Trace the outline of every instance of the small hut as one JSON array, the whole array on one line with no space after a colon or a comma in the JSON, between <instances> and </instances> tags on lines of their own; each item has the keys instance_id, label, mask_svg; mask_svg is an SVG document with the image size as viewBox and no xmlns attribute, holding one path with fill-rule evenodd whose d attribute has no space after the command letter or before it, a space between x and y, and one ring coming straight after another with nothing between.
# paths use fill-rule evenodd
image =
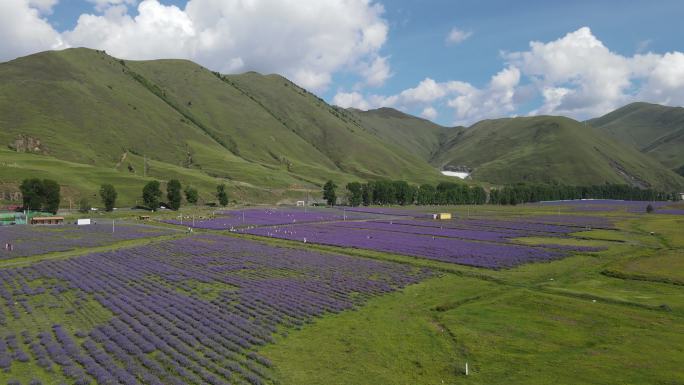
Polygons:
<instances>
[{"instance_id":1,"label":"small hut","mask_svg":"<svg viewBox=\"0 0 684 385\"><path fill-rule=\"evenodd\" d=\"M32 217L30 223L33 225L54 225L63 224L64 220L64 217L58 216L51 216L49 217Z\"/></svg>"}]
</instances>

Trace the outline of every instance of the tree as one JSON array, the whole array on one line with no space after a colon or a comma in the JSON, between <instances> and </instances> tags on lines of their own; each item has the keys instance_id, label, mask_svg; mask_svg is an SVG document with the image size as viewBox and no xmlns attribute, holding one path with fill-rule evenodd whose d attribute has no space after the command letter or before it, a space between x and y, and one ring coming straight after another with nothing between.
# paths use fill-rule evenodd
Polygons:
<instances>
[{"instance_id":1,"label":"tree","mask_svg":"<svg viewBox=\"0 0 684 385\"><path fill-rule=\"evenodd\" d=\"M196 204L198 200L198 190L193 187L189 185L185 187L184 191L187 202L192 204Z\"/></svg>"},{"instance_id":2,"label":"tree","mask_svg":"<svg viewBox=\"0 0 684 385\"><path fill-rule=\"evenodd\" d=\"M225 184L221 184L217 186L217 191L216 196L221 206L225 206L228 204L229 200L228 195L226 190L226 186Z\"/></svg>"},{"instance_id":3,"label":"tree","mask_svg":"<svg viewBox=\"0 0 684 385\"><path fill-rule=\"evenodd\" d=\"M346 185L346 189L348 190L349 194L349 204L355 207L360 205L362 201L362 187L361 183L357 182L351 182Z\"/></svg>"},{"instance_id":4,"label":"tree","mask_svg":"<svg viewBox=\"0 0 684 385\"><path fill-rule=\"evenodd\" d=\"M60 191L61 190L60 186L56 181L48 179L44 179L43 182L43 194L44 210L52 213L56 214L59 208L61 198Z\"/></svg>"},{"instance_id":5,"label":"tree","mask_svg":"<svg viewBox=\"0 0 684 385\"><path fill-rule=\"evenodd\" d=\"M22 195L23 204L24 208L39 211L44 201L43 186L43 182L39 179L33 178L31 179L25 179L20 186L20 190Z\"/></svg>"},{"instance_id":6,"label":"tree","mask_svg":"<svg viewBox=\"0 0 684 385\"><path fill-rule=\"evenodd\" d=\"M87 213L90 211L91 207L89 202L87 198L84 197L79 200L79 212L83 213Z\"/></svg>"},{"instance_id":7,"label":"tree","mask_svg":"<svg viewBox=\"0 0 684 385\"><path fill-rule=\"evenodd\" d=\"M100 188L99 194L106 211L109 212L113 211L116 201L118 195L113 185L109 184L103 184Z\"/></svg>"},{"instance_id":8,"label":"tree","mask_svg":"<svg viewBox=\"0 0 684 385\"><path fill-rule=\"evenodd\" d=\"M144 186L142 198L145 205L153 211L159 208L160 202L162 195L160 188L160 183L157 181L150 181Z\"/></svg>"},{"instance_id":9,"label":"tree","mask_svg":"<svg viewBox=\"0 0 684 385\"><path fill-rule=\"evenodd\" d=\"M373 202L372 189L371 185L368 183L362 185L362 198L363 204L364 206L368 206Z\"/></svg>"},{"instance_id":10,"label":"tree","mask_svg":"<svg viewBox=\"0 0 684 385\"><path fill-rule=\"evenodd\" d=\"M418 205L430 205L435 202L436 190L434 186L429 184L422 184L418 190L416 199Z\"/></svg>"},{"instance_id":11,"label":"tree","mask_svg":"<svg viewBox=\"0 0 684 385\"><path fill-rule=\"evenodd\" d=\"M323 188L323 198L326 200L327 204L332 206L335 205L336 201L336 194L335 190L337 186L336 186L332 180L328 180L330 181L326 182Z\"/></svg>"},{"instance_id":12,"label":"tree","mask_svg":"<svg viewBox=\"0 0 684 385\"><path fill-rule=\"evenodd\" d=\"M181 190L182 192L181 183L176 179L171 179L167 184L167 198L170 209L177 210L181 207L182 195Z\"/></svg>"}]
</instances>

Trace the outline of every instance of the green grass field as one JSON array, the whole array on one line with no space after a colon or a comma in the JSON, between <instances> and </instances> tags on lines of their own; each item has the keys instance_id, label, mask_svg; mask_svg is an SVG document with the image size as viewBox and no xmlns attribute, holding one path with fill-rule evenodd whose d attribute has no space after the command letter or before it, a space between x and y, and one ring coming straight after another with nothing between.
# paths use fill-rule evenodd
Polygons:
<instances>
[{"instance_id":1,"label":"green grass field","mask_svg":"<svg viewBox=\"0 0 684 385\"><path fill-rule=\"evenodd\" d=\"M442 276L407 288L401 292L375 299L360 310L326 317L264 348L262 352L275 363L280 383L285 384L542 384L676 384L684 382L681 366L684 356L684 286L655 280L665 278L674 281L682 277L681 227L676 226L681 219L667 216L642 216L620 222L618 231L597 230L579 233L584 238L596 238L602 241L568 240L564 242L584 245L607 246L606 250L591 256L579 255L550 263L525 265L516 269L492 272L465 268L470 274L443 272ZM505 216L531 214L535 210L528 208L489 208L490 215ZM622 278L601 274L608 268L619 268L626 273ZM543 243L544 239L521 239L525 243ZM649 281L631 275L642 275L656 279ZM471 371L468 377L464 373L466 361ZM654 228L660 231L656 237L649 234ZM613 238L624 242L604 241Z\"/></svg>"},{"instance_id":2,"label":"green grass field","mask_svg":"<svg viewBox=\"0 0 684 385\"><path fill-rule=\"evenodd\" d=\"M342 313L329 314L297 328L279 330L273 343L263 346L258 352L274 363L273 385L469 384L684 384L684 235L681 216L621 213L605 213L616 221L616 229L582 231L552 241L559 244L604 247L602 251L575 255L558 261L524 265L508 270L489 270L372 251L315 245L229 233L234 236L286 247L307 248L326 253L344 253L360 258L379 259L434 269L436 276L402 290L369 300L365 305ZM105 322L113 316L92 297L78 298L69 290L59 293L36 296L32 298L33 313L7 323L2 330L17 333L23 330L33 333L58 322L74 333ZM510 218L548 214L565 215L570 212L527 204L519 207L442 207L459 215L486 218ZM0 372L0 384L12 379L43 378L46 384L58 384L65 380L56 372L47 372L32 361L13 365L9 372ZM210 301L224 291L238 290L233 286L188 280L180 292ZM86 254L86 249L27 258L21 266ZM171 237L124 242L92 249L101 251L165 241ZM514 240L526 244L545 244L550 238L528 237ZM0 262L0 269L17 267L15 260ZM153 219L170 218L178 213L153 213ZM150 282L167 286L164 280L149 276ZM113 213L122 219L135 213ZM195 213L191 208L184 208L184 215ZM210 215L204 210L196 215Z\"/></svg>"}]
</instances>

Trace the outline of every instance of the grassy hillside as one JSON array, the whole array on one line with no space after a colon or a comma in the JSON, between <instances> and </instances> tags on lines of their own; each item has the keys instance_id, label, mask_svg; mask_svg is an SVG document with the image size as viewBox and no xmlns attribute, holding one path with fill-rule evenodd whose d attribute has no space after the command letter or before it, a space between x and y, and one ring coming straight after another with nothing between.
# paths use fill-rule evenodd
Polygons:
<instances>
[{"instance_id":1,"label":"grassy hillside","mask_svg":"<svg viewBox=\"0 0 684 385\"><path fill-rule=\"evenodd\" d=\"M422 159L398 147L387 145L351 120L347 113L331 106L282 77L251 73L226 77L212 72L190 61L166 60L135 62L116 59L101 51L86 49L71 49L62 51L40 53L0 64L0 147L13 151L3 151L2 156L10 162L16 159L26 162L35 157L42 170L53 169L71 199L91 194L91 183L77 183L66 176L70 171L66 164L88 165L95 181L106 175L117 175L113 179L142 182L149 176L165 181L173 177L182 177L182 182L196 184L205 196L210 197L215 184L227 182L236 195L245 195L243 190L262 191L272 201L310 189L316 190L329 178L341 185L352 180L375 178L402 178L416 182L435 181L441 178L437 170ZM0 175L1 185L15 188L20 179L33 174L14 173L2 168ZM122 201L133 204L138 193L123 186Z\"/></svg>"},{"instance_id":2,"label":"grassy hillside","mask_svg":"<svg viewBox=\"0 0 684 385\"><path fill-rule=\"evenodd\" d=\"M315 149L326 155L340 170L370 179L393 177L416 182L429 182L441 177L438 172L423 159L400 147L384 141L371 133L345 110L330 106L319 98L279 75L262 76L252 72L241 75L226 77L226 81L234 86L256 101L267 111L278 118L283 125L308 143Z\"/></svg>"},{"instance_id":3,"label":"grassy hillside","mask_svg":"<svg viewBox=\"0 0 684 385\"><path fill-rule=\"evenodd\" d=\"M441 169L473 169L472 178L477 181L498 184L529 182L578 184L626 183L646 187L652 187L670 190L683 188L684 179L667 169L650 157L642 154L630 147L619 143L600 132L571 119L559 117L514 118L482 121L468 128L461 127L449 128L387 108L366 111L350 110L364 126L385 141L401 146L428 161L435 167Z\"/></svg>"},{"instance_id":4,"label":"grassy hillside","mask_svg":"<svg viewBox=\"0 0 684 385\"><path fill-rule=\"evenodd\" d=\"M632 103L597 119L589 120L590 124L616 139L654 157L671 169L684 169L684 107L669 107L655 104L643 103Z\"/></svg>"},{"instance_id":5,"label":"grassy hillside","mask_svg":"<svg viewBox=\"0 0 684 385\"><path fill-rule=\"evenodd\" d=\"M389 142L410 152L428 161L438 154L442 145L463 130L463 127L449 128L438 125L428 120L409 115L391 108L382 108L373 110L365 111L350 109L360 122L362 126L367 127L369 131Z\"/></svg>"},{"instance_id":6,"label":"grassy hillside","mask_svg":"<svg viewBox=\"0 0 684 385\"><path fill-rule=\"evenodd\" d=\"M653 159L627 146L622 145L591 128L571 119L560 117L542 116L538 117L502 119L482 121L465 130L463 134L453 139L433 160L434 166L466 166L473 169L473 178L498 184L524 181L535 182L575 184L627 183L640 186L671 190L684 187L684 179L661 165Z\"/></svg>"}]
</instances>

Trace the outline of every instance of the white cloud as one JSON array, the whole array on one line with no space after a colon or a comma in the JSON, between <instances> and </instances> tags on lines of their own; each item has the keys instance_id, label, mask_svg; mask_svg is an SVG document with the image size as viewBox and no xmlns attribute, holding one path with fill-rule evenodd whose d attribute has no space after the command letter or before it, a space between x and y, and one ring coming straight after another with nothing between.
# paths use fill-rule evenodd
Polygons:
<instances>
[{"instance_id":1,"label":"white cloud","mask_svg":"<svg viewBox=\"0 0 684 385\"><path fill-rule=\"evenodd\" d=\"M669 105L684 105L684 53L680 52L636 54L632 56L624 56L610 50L586 26L549 42L530 42L529 50L502 54L505 68L493 76L485 86L478 87L466 82L453 80L444 82L438 82L428 77L415 86L391 96L354 94L354 100L368 108L387 106L395 107L408 112L419 110L424 117L427 110L443 104L454 111L454 124L469 124L481 119L520 115L520 107L538 101L537 106L525 112L530 115L544 114L563 115L581 119L599 116L633 101L647 101Z\"/></svg>"},{"instance_id":2,"label":"white cloud","mask_svg":"<svg viewBox=\"0 0 684 385\"><path fill-rule=\"evenodd\" d=\"M447 91L445 85L436 82L430 78L426 78L415 87L404 90L399 95L402 104L408 105L420 103L429 103L441 98L446 95Z\"/></svg>"},{"instance_id":3,"label":"white cloud","mask_svg":"<svg viewBox=\"0 0 684 385\"><path fill-rule=\"evenodd\" d=\"M82 14L73 30L59 34L38 14L37 7L46 12L57 0L31 0L32 8L27 0L0 0L0 15L1 57L6 59L42 50L72 46L83 46L105 50L114 56L127 59L185 58L195 61L213 70L224 72L253 70L266 73L281 73L306 88L321 92L328 87L334 73L343 72L355 74L361 78L365 85L381 86L392 74L388 58L379 52L387 40L388 24L382 17L384 10L382 6L369 0L189 0L184 8L163 4L156 0L140 0L134 15L129 15L127 6L137 4L138 0L88 0L95 5L98 14Z\"/></svg>"},{"instance_id":4,"label":"white cloud","mask_svg":"<svg viewBox=\"0 0 684 385\"><path fill-rule=\"evenodd\" d=\"M451 45L455 45L459 44L463 42L472 36L472 32L463 30L455 27L450 30L450 31L445 40L447 44Z\"/></svg>"},{"instance_id":5,"label":"white cloud","mask_svg":"<svg viewBox=\"0 0 684 385\"><path fill-rule=\"evenodd\" d=\"M198 34L192 21L185 12L174 6L165 6L154 0L141 2L138 8L138 16L132 17L127 14L124 6L113 6L102 15L83 14L79 18L76 27L71 31L64 33L64 38L73 45L103 49L114 56L126 59L185 58L191 59L196 48L196 38Z\"/></svg>"},{"instance_id":6,"label":"white cloud","mask_svg":"<svg viewBox=\"0 0 684 385\"><path fill-rule=\"evenodd\" d=\"M51 14L52 12L53 7L60 1L58 0L28 0L28 3L29 7L37 9L43 14Z\"/></svg>"},{"instance_id":7,"label":"white cloud","mask_svg":"<svg viewBox=\"0 0 684 385\"><path fill-rule=\"evenodd\" d=\"M1 0L0 5L0 60L8 60L28 54L50 49L57 49L67 47L61 37L46 20L41 17L38 9L34 8L39 6L39 2L29 2L25 0ZM47 6L49 2L40 2L40 6Z\"/></svg>"},{"instance_id":8,"label":"white cloud","mask_svg":"<svg viewBox=\"0 0 684 385\"><path fill-rule=\"evenodd\" d=\"M583 27L549 43L531 42L529 51L506 54L505 58L511 64L519 67L524 75L537 86L543 97L543 104L531 113L558 114L581 118L586 118L600 115L633 101L642 100L665 104L678 105L684 104L684 55L680 52L673 52L660 55L651 53L624 56L611 51L594 35L588 27Z\"/></svg>"},{"instance_id":9,"label":"white cloud","mask_svg":"<svg viewBox=\"0 0 684 385\"><path fill-rule=\"evenodd\" d=\"M363 63L360 73L364 78L367 85L375 87L382 86L388 78L389 78L393 75L391 71L387 57L376 56L370 64Z\"/></svg>"},{"instance_id":10,"label":"white cloud","mask_svg":"<svg viewBox=\"0 0 684 385\"><path fill-rule=\"evenodd\" d=\"M333 104L343 108L354 108L362 110L367 110L373 108L370 103L366 100L364 96L358 92L352 92L348 93L342 92L338 92L333 99Z\"/></svg>"},{"instance_id":11,"label":"white cloud","mask_svg":"<svg viewBox=\"0 0 684 385\"><path fill-rule=\"evenodd\" d=\"M366 110L371 108L388 107L394 107L405 111L409 111L417 106L422 107L421 116L434 120L437 116L437 111L432 104L436 102L442 102L454 110L454 124L468 124L484 118L505 116L515 111L516 90L520 80L520 71L514 67L509 67L496 74L484 88L478 88L468 83L459 81L437 82L430 78L424 79L415 87L404 90L398 94L389 96L375 95L365 96L357 92L348 93L338 92L335 96L333 102L342 107L353 107Z\"/></svg>"},{"instance_id":12,"label":"white cloud","mask_svg":"<svg viewBox=\"0 0 684 385\"><path fill-rule=\"evenodd\" d=\"M424 108L421 114L421 116L425 118L430 120L434 120L437 117L438 113L436 109L430 106Z\"/></svg>"}]
</instances>

